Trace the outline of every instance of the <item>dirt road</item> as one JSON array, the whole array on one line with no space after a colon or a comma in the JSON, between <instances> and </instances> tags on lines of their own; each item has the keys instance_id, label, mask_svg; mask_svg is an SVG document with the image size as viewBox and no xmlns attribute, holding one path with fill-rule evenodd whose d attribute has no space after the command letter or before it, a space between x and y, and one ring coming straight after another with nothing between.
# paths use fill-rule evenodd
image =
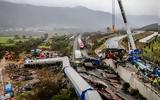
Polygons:
<instances>
[{"instance_id":1,"label":"dirt road","mask_svg":"<svg viewBox=\"0 0 160 100\"><path fill-rule=\"evenodd\" d=\"M0 95L4 94L3 91L4 93L4 88L5 82L9 79L5 73L5 67L7 64L5 58L3 56L3 58L0 62Z\"/></svg>"},{"instance_id":2,"label":"dirt road","mask_svg":"<svg viewBox=\"0 0 160 100\"><path fill-rule=\"evenodd\" d=\"M6 61L4 57L0 62L0 94L1 96L4 92L4 85L5 79L8 79L4 77L6 77L4 74L6 63Z\"/></svg>"}]
</instances>

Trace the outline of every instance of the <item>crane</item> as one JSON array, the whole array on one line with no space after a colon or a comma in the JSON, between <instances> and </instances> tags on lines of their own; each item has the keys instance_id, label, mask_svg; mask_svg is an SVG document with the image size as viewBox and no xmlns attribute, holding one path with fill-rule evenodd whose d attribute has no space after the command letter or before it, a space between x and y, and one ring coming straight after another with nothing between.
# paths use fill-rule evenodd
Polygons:
<instances>
[{"instance_id":1,"label":"crane","mask_svg":"<svg viewBox=\"0 0 160 100\"><path fill-rule=\"evenodd\" d=\"M127 33L129 42L130 46L129 44L130 48L132 48L133 50L136 49L136 47L133 37L131 33L131 30L128 24L127 20L123 6L121 0L118 0L118 2L121 12L122 16L125 26Z\"/></svg>"},{"instance_id":2,"label":"crane","mask_svg":"<svg viewBox=\"0 0 160 100\"><path fill-rule=\"evenodd\" d=\"M111 27L107 27L107 32L108 32L111 33L109 32L113 33L117 32L116 28L115 27L115 0L112 0L112 26Z\"/></svg>"},{"instance_id":3,"label":"crane","mask_svg":"<svg viewBox=\"0 0 160 100\"><path fill-rule=\"evenodd\" d=\"M129 54L129 59L127 59L133 63L131 64L135 64L138 65L139 69L143 70L144 69L149 69L149 65L148 67L146 63L145 65L144 63L141 59L140 55L141 51L140 50L136 48L135 42L131 33L131 30L128 24L127 20L123 6L122 1L121 0L117 0L121 11L121 13L125 26L128 38L128 41L129 51L130 49Z\"/></svg>"}]
</instances>

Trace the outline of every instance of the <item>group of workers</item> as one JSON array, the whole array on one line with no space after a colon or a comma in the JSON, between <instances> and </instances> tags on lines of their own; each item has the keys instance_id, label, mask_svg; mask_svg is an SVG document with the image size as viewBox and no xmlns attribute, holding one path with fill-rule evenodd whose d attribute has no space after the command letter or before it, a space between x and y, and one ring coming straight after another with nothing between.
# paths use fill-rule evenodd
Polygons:
<instances>
[{"instance_id":1,"label":"group of workers","mask_svg":"<svg viewBox=\"0 0 160 100\"><path fill-rule=\"evenodd\" d=\"M157 67L152 70L154 71L149 72L145 71L143 72L147 72L146 73L152 85L159 89L160 89L160 67ZM106 58L111 59L117 60L116 59L122 60L123 56L122 57L123 53L121 52L112 52L109 50L106 54ZM116 62L115 65L117 65Z\"/></svg>"},{"instance_id":2,"label":"group of workers","mask_svg":"<svg viewBox=\"0 0 160 100\"><path fill-rule=\"evenodd\" d=\"M151 82L151 84L159 89L160 89L160 67L157 67L153 69L153 71L149 77L149 78Z\"/></svg>"}]
</instances>

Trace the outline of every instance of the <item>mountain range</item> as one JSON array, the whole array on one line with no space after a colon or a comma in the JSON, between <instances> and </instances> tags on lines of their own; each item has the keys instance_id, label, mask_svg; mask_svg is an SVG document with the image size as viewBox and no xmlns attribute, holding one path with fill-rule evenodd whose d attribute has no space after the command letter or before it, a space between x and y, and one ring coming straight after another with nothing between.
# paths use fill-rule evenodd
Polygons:
<instances>
[{"instance_id":1,"label":"mountain range","mask_svg":"<svg viewBox=\"0 0 160 100\"><path fill-rule=\"evenodd\" d=\"M0 1L0 27L23 27L42 26L50 25L54 28L63 28L67 27L68 28L93 29L98 29L105 28L112 25L112 14L107 12L99 11L92 10L85 7L79 6L71 8L69 7L55 7L39 6L24 4L20 4L12 3L4 1ZM157 16L142 15L140 16L131 15L127 15L128 21L131 27L139 27L144 26L148 24L157 23L159 19L158 18ZM124 27L121 15L119 14L120 15L116 15L116 26L119 27Z\"/></svg>"},{"instance_id":2,"label":"mountain range","mask_svg":"<svg viewBox=\"0 0 160 100\"><path fill-rule=\"evenodd\" d=\"M158 29L159 26L158 23L154 23L156 24L152 24L144 26L138 30L151 31L158 31L159 27Z\"/></svg>"}]
</instances>

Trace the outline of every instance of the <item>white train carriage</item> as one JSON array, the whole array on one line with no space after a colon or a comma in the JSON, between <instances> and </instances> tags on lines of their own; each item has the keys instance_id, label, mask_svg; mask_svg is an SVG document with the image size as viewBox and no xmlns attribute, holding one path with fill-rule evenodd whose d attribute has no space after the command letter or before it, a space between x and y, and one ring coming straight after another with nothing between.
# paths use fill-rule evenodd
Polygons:
<instances>
[{"instance_id":1,"label":"white train carriage","mask_svg":"<svg viewBox=\"0 0 160 100\"><path fill-rule=\"evenodd\" d=\"M98 92L91 87L76 71L70 66L70 63L68 57L60 57L58 58L51 58L45 59L31 60L27 59L25 62L25 65L31 65L31 66L36 64L40 65L41 64L50 64L58 62L62 62L63 64L63 70L65 74L69 80L72 84L80 100L102 100L102 99Z\"/></svg>"}]
</instances>

